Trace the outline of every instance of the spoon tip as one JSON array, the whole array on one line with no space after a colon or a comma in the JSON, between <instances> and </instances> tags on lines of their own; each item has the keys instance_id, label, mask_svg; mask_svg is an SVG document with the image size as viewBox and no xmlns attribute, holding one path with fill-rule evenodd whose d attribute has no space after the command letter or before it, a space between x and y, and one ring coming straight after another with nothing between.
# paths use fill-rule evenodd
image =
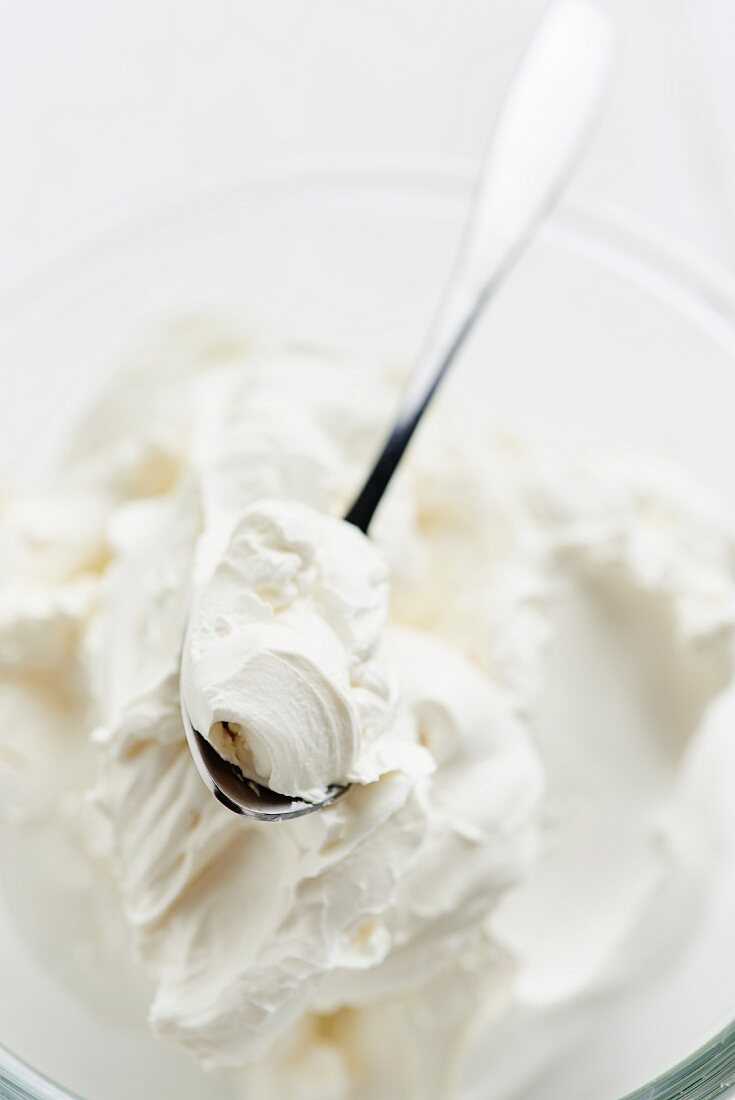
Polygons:
<instances>
[{"instance_id":1,"label":"spoon tip","mask_svg":"<svg viewBox=\"0 0 735 1100\"><path fill-rule=\"evenodd\" d=\"M187 741L198 771L209 790L220 803L233 813L259 821L281 821L295 819L323 809L335 802L349 789L349 785L333 785L328 788L323 799L314 803L292 796L281 794L246 777L236 766L222 758L213 747L193 726L182 700L181 711Z\"/></svg>"}]
</instances>

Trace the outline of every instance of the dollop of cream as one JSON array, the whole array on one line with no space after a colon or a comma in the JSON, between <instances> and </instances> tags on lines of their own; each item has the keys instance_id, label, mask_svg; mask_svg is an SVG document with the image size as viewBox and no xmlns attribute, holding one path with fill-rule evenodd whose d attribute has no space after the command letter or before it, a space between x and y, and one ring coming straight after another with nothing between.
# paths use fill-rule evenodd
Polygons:
<instances>
[{"instance_id":1,"label":"dollop of cream","mask_svg":"<svg viewBox=\"0 0 735 1100\"><path fill-rule=\"evenodd\" d=\"M235 528L225 552L195 600L186 639L182 665L182 698L195 728L248 777L279 792L318 802L331 784L370 783L400 764L399 755L382 736L395 719L389 679L375 657L387 618L389 590L387 565L365 536L354 527L297 502L275 500L249 506Z\"/></svg>"}]
</instances>

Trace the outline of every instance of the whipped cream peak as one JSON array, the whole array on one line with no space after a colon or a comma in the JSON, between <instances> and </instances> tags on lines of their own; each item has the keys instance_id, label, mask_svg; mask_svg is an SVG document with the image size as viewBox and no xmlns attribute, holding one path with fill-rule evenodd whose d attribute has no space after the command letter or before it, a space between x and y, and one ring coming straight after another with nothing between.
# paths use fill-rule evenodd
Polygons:
<instances>
[{"instance_id":1,"label":"whipped cream peak","mask_svg":"<svg viewBox=\"0 0 735 1100\"><path fill-rule=\"evenodd\" d=\"M390 683L375 657L388 611L388 570L375 548L356 528L298 502L266 500L248 507L231 535L226 551L194 599L182 661L182 695L193 724L227 760L237 765L246 776L282 793L318 802L331 784L375 781L391 761L373 749L393 719L395 704Z\"/></svg>"}]
</instances>

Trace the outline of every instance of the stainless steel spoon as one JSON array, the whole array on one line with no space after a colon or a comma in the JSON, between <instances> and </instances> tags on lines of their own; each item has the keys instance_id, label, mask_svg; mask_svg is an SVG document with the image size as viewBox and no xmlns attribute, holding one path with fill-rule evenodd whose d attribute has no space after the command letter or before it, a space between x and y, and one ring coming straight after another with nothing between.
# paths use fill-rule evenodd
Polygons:
<instances>
[{"instance_id":1,"label":"stainless steel spoon","mask_svg":"<svg viewBox=\"0 0 735 1100\"><path fill-rule=\"evenodd\" d=\"M429 402L488 300L492 297L557 200L586 143L601 112L610 79L616 36L609 18L588 0L560 0L546 14L536 31L509 90L484 159L457 260L432 325L402 395L395 422L364 485L344 519L365 533L395 470ZM193 728L182 697L182 715L188 743L199 773L214 796L233 812L263 821L285 820L323 809L345 793L347 786L331 786L324 800L315 804L277 793L244 777L239 769L222 759L206 739Z\"/></svg>"}]
</instances>

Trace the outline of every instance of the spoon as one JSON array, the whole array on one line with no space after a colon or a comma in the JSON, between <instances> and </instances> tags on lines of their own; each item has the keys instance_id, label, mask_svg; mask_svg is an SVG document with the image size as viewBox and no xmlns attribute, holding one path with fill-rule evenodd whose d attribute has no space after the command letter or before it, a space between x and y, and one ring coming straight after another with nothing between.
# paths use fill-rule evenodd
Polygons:
<instances>
[{"instance_id":1,"label":"spoon","mask_svg":"<svg viewBox=\"0 0 735 1100\"><path fill-rule=\"evenodd\" d=\"M373 515L422 416L447 371L481 313L553 207L578 160L600 114L609 84L616 36L608 16L587 0L558 0L540 22L508 92L480 172L459 253L435 318L401 397L396 420L362 488L344 519L366 534ZM182 716L188 744L201 777L214 796L232 812L263 821L287 820L323 809L344 794L348 786L331 786L317 804L275 792L245 777L237 767L224 760L191 723L182 697Z\"/></svg>"}]
</instances>

